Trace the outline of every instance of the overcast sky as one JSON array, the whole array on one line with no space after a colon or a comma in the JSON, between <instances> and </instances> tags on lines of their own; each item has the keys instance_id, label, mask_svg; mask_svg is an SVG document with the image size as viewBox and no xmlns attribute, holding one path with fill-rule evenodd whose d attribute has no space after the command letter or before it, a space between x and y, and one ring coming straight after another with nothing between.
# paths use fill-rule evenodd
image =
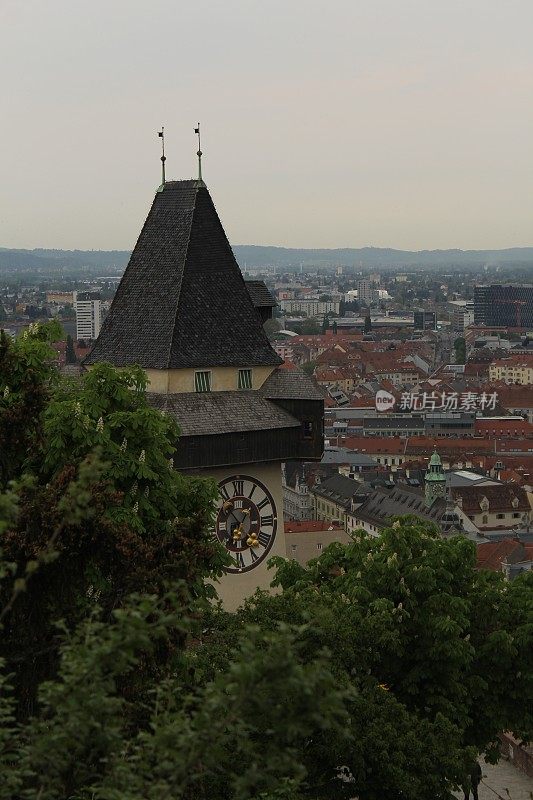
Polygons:
<instances>
[{"instance_id":1,"label":"overcast sky","mask_svg":"<svg viewBox=\"0 0 533 800\"><path fill-rule=\"evenodd\" d=\"M412 249L533 246L533 0L148 0L0 0L0 66L2 106L0 173L0 246L114 249L132 249L160 180L158 126L166 125L167 178L193 177L196 173L194 124L201 120L204 175L231 242L305 247L384 246Z\"/></svg>"}]
</instances>

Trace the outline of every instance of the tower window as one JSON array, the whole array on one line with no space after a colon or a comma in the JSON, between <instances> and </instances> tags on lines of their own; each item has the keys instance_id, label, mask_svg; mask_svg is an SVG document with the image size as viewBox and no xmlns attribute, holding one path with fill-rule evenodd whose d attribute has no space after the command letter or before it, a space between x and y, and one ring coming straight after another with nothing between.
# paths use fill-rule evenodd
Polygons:
<instances>
[{"instance_id":1,"label":"tower window","mask_svg":"<svg viewBox=\"0 0 533 800\"><path fill-rule=\"evenodd\" d=\"M252 369L238 369L238 389L252 389Z\"/></svg>"},{"instance_id":2,"label":"tower window","mask_svg":"<svg viewBox=\"0 0 533 800\"><path fill-rule=\"evenodd\" d=\"M308 420L302 423L303 435L303 439L312 439L314 434L314 429L313 422Z\"/></svg>"},{"instance_id":3,"label":"tower window","mask_svg":"<svg viewBox=\"0 0 533 800\"><path fill-rule=\"evenodd\" d=\"M195 392L211 392L211 371L195 371Z\"/></svg>"}]
</instances>

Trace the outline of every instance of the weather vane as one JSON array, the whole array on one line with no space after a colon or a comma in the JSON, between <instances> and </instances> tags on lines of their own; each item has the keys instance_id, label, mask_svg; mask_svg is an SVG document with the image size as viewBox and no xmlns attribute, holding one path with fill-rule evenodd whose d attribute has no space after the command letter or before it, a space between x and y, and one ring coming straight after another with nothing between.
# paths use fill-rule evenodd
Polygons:
<instances>
[{"instance_id":1,"label":"weather vane","mask_svg":"<svg viewBox=\"0 0 533 800\"><path fill-rule=\"evenodd\" d=\"M162 150L161 160L162 164L162 182L161 187L164 187L165 183L165 163L166 159L164 145L164 126L162 126L161 131L158 132L158 136L161 138Z\"/></svg>"},{"instance_id":2,"label":"weather vane","mask_svg":"<svg viewBox=\"0 0 533 800\"><path fill-rule=\"evenodd\" d=\"M201 149L200 128L200 123L198 122L194 130L198 137L198 149L197 153L198 159L198 180L202 182L202 174L201 163L202 153Z\"/></svg>"}]
</instances>

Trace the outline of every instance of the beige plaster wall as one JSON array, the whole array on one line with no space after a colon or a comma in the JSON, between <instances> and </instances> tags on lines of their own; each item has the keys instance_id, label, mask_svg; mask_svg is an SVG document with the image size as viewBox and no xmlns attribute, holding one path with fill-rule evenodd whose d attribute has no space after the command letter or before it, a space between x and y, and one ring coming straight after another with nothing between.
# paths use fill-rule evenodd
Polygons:
<instances>
[{"instance_id":1,"label":"beige plaster wall","mask_svg":"<svg viewBox=\"0 0 533 800\"><path fill-rule=\"evenodd\" d=\"M326 547L333 542L339 542L343 544L349 544L352 540L348 533L342 529L335 529L331 531L302 531L297 533L287 532L286 535L286 558L296 560L301 566L306 566L311 559L318 558Z\"/></svg>"},{"instance_id":2,"label":"beige plaster wall","mask_svg":"<svg viewBox=\"0 0 533 800\"><path fill-rule=\"evenodd\" d=\"M283 518L283 496L281 476L281 466L278 461L265 464L242 465L202 471L202 475L213 477L218 482L231 476L247 475L258 479L267 487L272 495L277 511L277 530L275 540L267 557L255 569L239 574L229 573L222 577L215 586L226 610L233 611L242 603L245 598L253 594L257 588L273 590L269 586L274 576L274 572L267 569L267 562L273 555L286 557L286 545Z\"/></svg>"},{"instance_id":3,"label":"beige plaster wall","mask_svg":"<svg viewBox=\"0 0 533 800\"><path fill-rule=\"evenodd\" d=\"M149 381L149 391L162 394L171 393L186 393L195 391L195 373L197 369L179 369L165 370L147 369L146 373ZM212 391L229 391L238 389L238 367L215 367L208 369L211 373L211 385ZM258 390L273 371L275 367L257 366L252 368L252 390ZM240 368L249 368L246 364Z\"/></svg>"}]
</instances>

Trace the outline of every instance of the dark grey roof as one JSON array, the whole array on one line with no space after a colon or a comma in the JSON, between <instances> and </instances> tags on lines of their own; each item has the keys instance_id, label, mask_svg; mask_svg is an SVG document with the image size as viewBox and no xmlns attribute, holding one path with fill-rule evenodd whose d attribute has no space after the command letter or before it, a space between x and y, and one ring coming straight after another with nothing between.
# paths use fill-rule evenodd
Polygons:
<instances>
[{"instance_id":1,"label":"dark grey roof","mask_svg":"<svg viewBox=\"0 0 533 800\"><path fill-rule=\"evenodd\" d=\"M246 280L245 284L252 301L255 308L264 307L274 307L278 304L264 282L259 280Z\"/></svg>"},{"instance_id":2,"label":"dark grey roof","mask_svg":"<svg viewBox=\"0 0 533 800\"><path fill-rule=\"evenodd\" d=\"M401 488L395 486L389 489L375 488L365 501L354 513L357 518L379 525L387 525L390 519L395 516L414 515L435 523L439 524L448 507L444 499L436 499L429 508L425 502L424 492L407 486Z\"/></svg>"},{"instance_id":3,"label":"dark grey roof","mask_svg":"<svg viewBox=\"0 0 533 800\"><path fill-rule=\"evenodd\" d=\"M406 429L404 430L418 429L423 430L425 426L423 418L419 416L418 417L412 416L402 418L400 417L387 417L381 416L379 417L365 417L363 420L363 427L366 429Z\"/></svg>"},{"instance_id":4,"label":"dark grey roof","mask_svg":"<svg viewBox=\"0 0 533 800\"><path fill-rule=\"evenodd\" d=\"M195 367L277 365L281 360L269 343L208 191L201 181L187 180L169 182L157 193L99 336L85 364L107 361L117 366L137 364L144 368L162 369Z\"/></svg>"},{"instance_id":5,"label":"dark grey roof","mask_svg":"<svg viewBox=\"0 0 533 800\"><path fill-rule=\"evenodd\" d=\"M375 467L375 461L369 456L362 453L357 453L344 447L326 447L321 460L321 464L345 464L353 466L367 467Z\"/></svg>"},{"instance_id":6,"label":"dark grey roof","mask_svg":"<svg viewBox=\"0 0 533 800\"><path fill-rule=\"evenodd\" d=\"M167 394L148 393L149 402L152 406L168 414L178 422L182 436L195 436L286 428L300 427L301 423L284 410L262 397L255 391L226 391L222 392Z\"/></svg>"},{"instance_id":7,"label":"dark grey roof","mask_svg":"<svg viewBox=\"0 0 533 800\"><path fill-rule=\"evenodd\" d=\"M339 474L337 474L315 486L311 489L312 493L331 500L336 503L348 507L353 497L358 494L365 494L368 490L368 486L360 482Z\"/></svg>"},{"instance_id":8,"label":"dark grey roof","mask_svg":"<svg viewBox=\"0 0 533 800\"><path fill-rule=\"evenodd\" d=\"M271 374L260 389L260 393L265 397L269 399L299 399L320 400L324 400L324 395L314 381L301 370L276 369Z\"/></svg>"}]
</instances>

